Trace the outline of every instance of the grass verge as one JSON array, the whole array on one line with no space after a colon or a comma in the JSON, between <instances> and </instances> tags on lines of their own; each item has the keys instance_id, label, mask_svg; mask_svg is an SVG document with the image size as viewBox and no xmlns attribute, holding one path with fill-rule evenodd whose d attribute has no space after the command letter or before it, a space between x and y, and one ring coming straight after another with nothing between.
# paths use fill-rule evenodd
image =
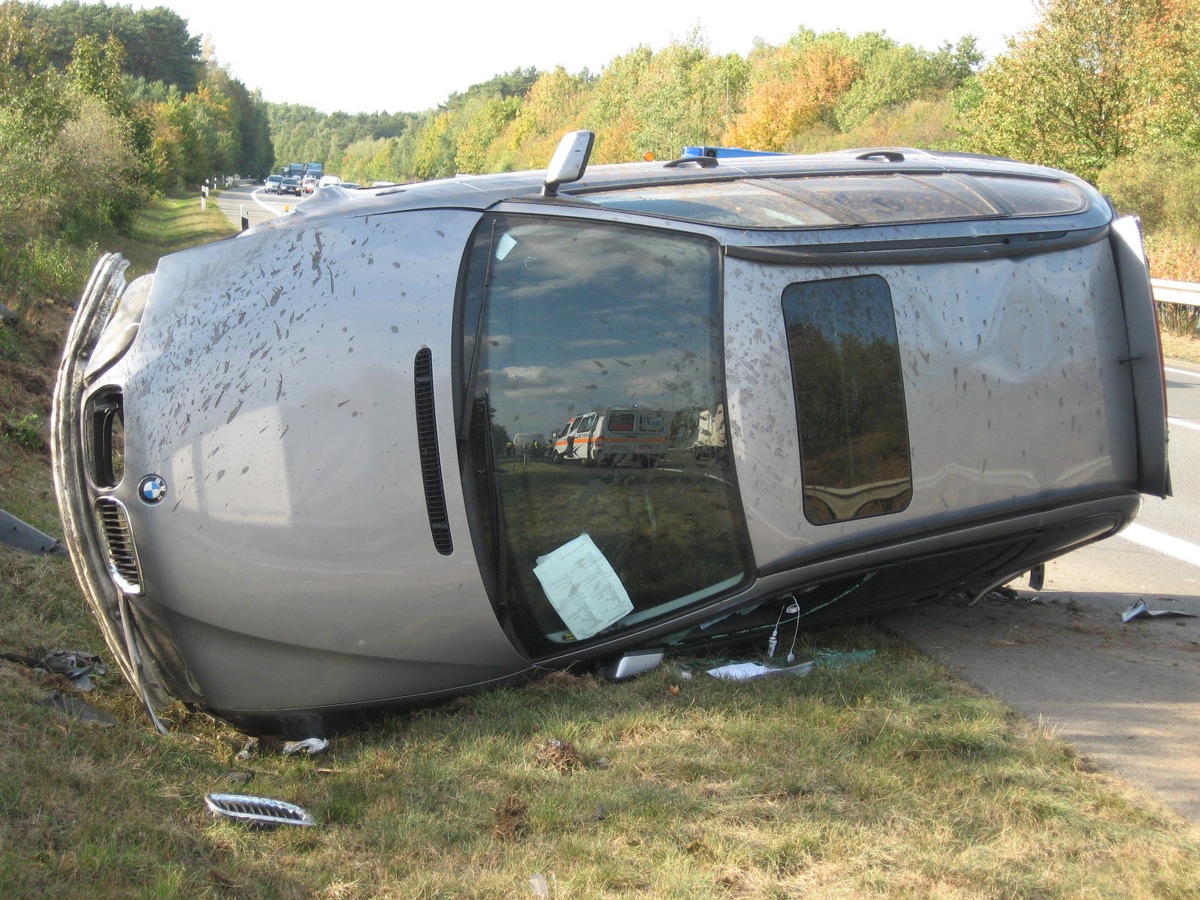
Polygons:
<instances>
[{"instance_id":1,"label":"grass verge","mask_svg":"<svg viewBox=\"0 0 1200 900\"><path fill-rule=\"evenodd\" d=\"M1161 337L1163 353L1168 360L1177 360L1200 365L1200 339L1163 333Z\"/></svg>"},{"instance_id":2,"label":"grass verge","mask_svg":"<svg viewBox=\"0 0 1200 900\"><path fill-rule=\"evenodd\" d=\"M114 719L106 728L55 711L49 699L66 685L11 660L0 660L0 897L76 895L167 897L527 897L539 875L550 897L1196 897L1200 860L1196 832L1167 814L1130 798L1104 776L1086 771L1068 747L872 625L807 633L801 653L808 658L819 648L876 651L871 662L846 668L817 668L812 675L733 683L707 677L708 660L681 658L637 681L618 685L563 672L528 686L472 696L446 706L385 717L313 757L285 755L269 740L249 748L243 736L201 714L173 708L167 736L152 731L132 690L112 671L83 699ZM25 556L0 548L0 652L37 658L59 648L106 652L64 559ZM29 444L36 424L24 419L17 437L0 436L0 505L49 532L58 530L45 451ZM132 238L104 243L148 271L162 252L229 233L219 221L196 221L197 201L176 198L150 208ZM208 816L203 795L221 791L258 794L299 803L315 815L317 828L255 831ZM24 331L11 344L28 384L0 372L0 413L18 412L49 388Z\"/></svg>"},{"instance_id":3,"label":"grass verge","mask_svg":"<svg viewBox=\"0 0 1200 900\"><path fill-rule=\"evenodd\" d=\"M159 199L141 211L128 235L108 234L101 243L101 251L119 252L131 261L131 273L140 274L152 270L160 257L168 253L231 236L237 233L237 229L219 208L215 198L220 194L213 192L204 210L196 193L181 193Z\"/></svg>"},{"instance_id":4,"label":"grass verge","mask_svg":"<svg viewBox=\"0 0 1200 900\"><path fill-rule=\"evenodd\" d=\"M170 735L150 730L128 688L109 678L89 700L118 720L103 730L61 717L43 705L47 686L8 666L0 671L5 724L1 888L8 897L67 891L148 896L530 897L530 878L543 875L553 897L1083 897L1190 897L1200 879L1200 851L1179 822L1124 798L1104 777L1085 772L1068 748L994 700L968 690L937 665L869 626L813 634L822 646L877 650L873 661L859 666L743 683L710 679L701 660L682 659L633 683L615 685L562 673L526 687L478 695L435 709L388 717L363 731L335 739L326 754L310 758L286 757L266 741L240 760L243 738L203 716L177 711ZM201 798L212 791L247 792L297 802L314 814L319 827L260 832L208 817Z\"/></svg>"}]
</instances>

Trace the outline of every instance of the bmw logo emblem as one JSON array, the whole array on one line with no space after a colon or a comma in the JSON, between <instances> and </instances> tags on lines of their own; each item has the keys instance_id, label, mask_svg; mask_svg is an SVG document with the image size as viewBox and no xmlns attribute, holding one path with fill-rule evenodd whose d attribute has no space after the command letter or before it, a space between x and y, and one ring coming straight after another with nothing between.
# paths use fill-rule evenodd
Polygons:
<instances>
[{"instance_id":1,"label":"bmw logo emblem","mask_svg":"<svg viewBox=\"0 0 1200 900\"><path fill-rule=\"evenodd\" d=\"M166 494L167 490L166 481L159 475L148 475L142 479L139 485L139 493L142 500L148 504L156 504L161 501Z\"/></svg>"}]
</instances>

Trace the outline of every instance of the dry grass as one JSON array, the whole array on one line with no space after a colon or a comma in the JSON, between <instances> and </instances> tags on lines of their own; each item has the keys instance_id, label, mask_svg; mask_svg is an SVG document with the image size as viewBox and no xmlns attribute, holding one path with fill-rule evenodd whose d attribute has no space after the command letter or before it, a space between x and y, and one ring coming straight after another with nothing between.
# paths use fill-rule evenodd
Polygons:
<instances>
[{"instance_id":1,"label":"dry grass","mask_svg":"<svg viewBox=\"0 0 1200 900\"><path fill-rule=\"evenodd\" d=\"M1193 337L1183 337L1165 333L1161 335L1163 352L1168 361L1174 360L1192 363L1200 365L1200 339Z\"/></svg>"},{"instance_id":2,"label":"dry grass","mask_svg":"<svg viewBox=\"0 0 1200 900\"><path fill-rule=\"evenodd\" d=\"M958 683L946 670L868 626L809 634L808 654L819 645L878 651L871 663L800 678L733 683L704 676L705 660L679 659L635 682L615 686L590 677L562 678L466 698L444 707L387 717L358 732L336 737L325 755L295 759L264 742L247 760L235 758L243 739L202 715L176 711L169 736L154 735L127 687L111 678L88 700L119 719L114 728L97 730L61 717L39 704L46 689L26 670L0 663L4 742L0 743L0 893L29 897L52 892L178 896L528 897L530 876L544 874L554 897L963 897L1036 896L1188 897L1200 881L1200 851L1195 832L1163 812L1138 806L1104 776L1087 772L1054 736L1024 723L1014 712ZM203 794L232 790L291 800L313 812L318 828L254 832L204 813Z\"/></svg>"}]
</instances>

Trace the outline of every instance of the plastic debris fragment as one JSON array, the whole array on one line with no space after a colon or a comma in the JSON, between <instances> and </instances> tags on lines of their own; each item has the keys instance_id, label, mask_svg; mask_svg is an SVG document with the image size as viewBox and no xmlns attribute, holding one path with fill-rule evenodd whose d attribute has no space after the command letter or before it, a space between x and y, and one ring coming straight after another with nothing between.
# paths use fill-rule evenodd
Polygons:
<instances>
[{"instance_id":1,"label":"plastic debris fragment","mask_svg":"<svg viewBox=\"0 0 1200 900\"><path fill-rule=\"evenodd\" d=\"M66 556L68 552L66 547L59 539L46 534L0 508L0 543L21 551L38 555L57 555Z\"/></svg>"},{"instance_id":2,"label":"plastic debris fragment","mask_svg":"<svg viewBox=\"0 0 1200 900\"><path fill-rule=\"evenodd\" d=\"M1123 623L1127 623L1136 618L1147 617L1196 617L1194 614L1176 610L1150 610L1144 599L1139 598L1136 602L1121 613Z\"/></svg>"},{"instance_id":3,"label":"plastic debris fragment","mask_svg":"<svg viewBox=\"0 0 1200 900\"><path fill-rule=\"evenodd\" d=\"M107 673L107 668L96 654L83 651L59 650L53 652L42 659L38 665L48 671L66 676L71 682L74 689L80 691L90 691L94 688L90 675L102 676Z\"/></svg>"},{"instance_id":4,"label":"plastic debris fragment","mask_svg":"<svg viewBox=\"0 0 1200 900\"><path fill-rule=\"evenodd\" d=\"M757 663L733 663L708 670L708 674L714 677L727 680L745 680L779 674L787 674L806 675L813 667L813 662L806 662L798 665L784 668L775 668Z\"/></svg>"},{"instance_id":5,"label":"plastic debris fragment","mask_svg":"<svg viewBox=\"0 0 1200 900\"><path fill-rule=\"evenodd\" d=\"M243 746L236 754L236 759L243 761L248 760L257 753L259 742L257 737L252 737L247 740Z\"/></svg>"},{"instance_id":6,"label":"plastic debris fragment","mask_svg":"<svg viewBox=\"0 0 1200 900\"><path fill-rule=\"evenodd\" d=\"M56 691L49 697L39 701L40 705L49 707L61 714L85 724L97 727L110 727L117 724L117 720L107 713L76 698L64 695Z\"/></svg>"},{"instance_id":7,"label":"plastic debris fragment","mask_svg":"<svg viewBox=\"0 0 1200 900\"><path fill-rule=\"evenodd\" d=\"M72 689L79 691L90 691L94 686L89 676L94 675L101 676L107 673L107 668L97 655L85 651L57 650L40 658L14 653L0 653L0 658L20 663L29 667L64 676L70 680Z\"/></svg>"},{"instance_id":8,"label":"plastic debris fragment","mask_svg":"<svg viewBox=\"0 0 1200 900\"><path fill-rule=\"evenodd\" d=\"M329 742L324 739L313 737L301 741L287 742L283 745L282 753L288 755L302 752L308 755L314 755L322 752L328 748Z\"/></svg>"},{"instance_id":9,"label":"plastic debris fragment","mask_svg":"<svg viewBox=\"0 0 1200 900\"><path fill-rule=\"evenodd\" d=\"M816 665L831 668L841 668L869 661L875 656L875 649L855 651L845 651L823 650L817 651L813 660L795 665L783 667L773 667L751 662L733 663L711 669L706 673L714 677L729 680L743 680L776 675L808 675Z\"/></svg>"}]
</instances>

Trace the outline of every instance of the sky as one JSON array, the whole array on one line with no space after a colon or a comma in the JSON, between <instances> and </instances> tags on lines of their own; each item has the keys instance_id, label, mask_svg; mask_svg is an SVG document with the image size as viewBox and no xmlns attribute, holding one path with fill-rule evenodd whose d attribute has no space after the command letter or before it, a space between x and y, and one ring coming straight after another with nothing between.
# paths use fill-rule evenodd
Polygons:
<instances>
[{"instance_id":1,"label":"sky","mask_svg":"<svg viewBox=\"0 0 1200 900\"><path fill-rule=\"evenodd\" d=\"M819 33L840 30L852 35L879 30L895 41L932 50L973 33L988 60L1006 50L1006 42L1032 27L1038 19L1038 0L923 0L914 4L889 0L715 2L711 0L603 0L599 3L459 0L453 3L390 3L385 0L297 0L267 4L254 0L124 0L134 8L166 6L189 22L189 32L208 39L219 63L252 91L258 89L266 102L309 105L322 112L417 112L435 108L452 94L517 68L601 72L607 63L643 44L656 51L699 30L713 53L748 55L757 39L779 45L803 26Z\"/></svg>"}]
</instances>

